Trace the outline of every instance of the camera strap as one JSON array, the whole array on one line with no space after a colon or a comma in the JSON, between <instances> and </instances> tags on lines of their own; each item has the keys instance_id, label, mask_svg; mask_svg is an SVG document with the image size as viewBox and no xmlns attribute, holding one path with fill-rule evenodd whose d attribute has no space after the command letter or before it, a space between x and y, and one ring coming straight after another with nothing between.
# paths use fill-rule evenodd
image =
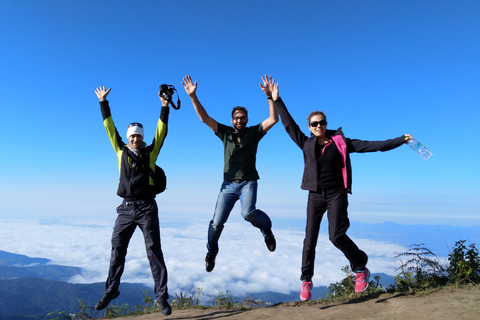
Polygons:
<instances>
[{"instance_id":1,"label":"camera strap","mask_svg":"<svg viewBox=\"0 0 480 320\"><path fill-rule=\"evenodd\" d=\"M175 110L179 110L181 105L181 101L180 101L177 90L175 90L177 95L177 105L174 104L173 101L170 101L170 103Z\"/></svg>"}]
</instances>

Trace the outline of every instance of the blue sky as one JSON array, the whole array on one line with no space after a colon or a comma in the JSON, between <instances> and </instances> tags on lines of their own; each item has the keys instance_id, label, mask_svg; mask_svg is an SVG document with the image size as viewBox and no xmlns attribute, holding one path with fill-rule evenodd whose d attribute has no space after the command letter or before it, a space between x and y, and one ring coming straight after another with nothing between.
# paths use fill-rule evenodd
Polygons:
<instances>
[{"instance_id":1,"label":"blue sky","mask_svg":"<svg viewBox=\"0 0 480 320\"><path fill-rule=\"evenodd\" d=\"M211 217L223 174L222 143L205 124L200 122L181 84L182 76L189 74L198 82L198 97L210 115L219 122L228 124L231 108L241 104L249 109L249 125L256 125L268 116L267 101L258 84L264 74L274 75L280 85L280 94L295 119L307 131L306 116L313 110L326 111L330 128L342 127L347 137L369 140L383 140L409 133L427 146L434 154L428 161L423 160L406 145L387 153L353 154L353 193L350 197L350 217L353 222L419 224L463 226L480 225L479 119L480 115L480 5L478 1L112 1L47 1L1 0L0 5L0 102L4 137L0 141L0 217L1 221L50 224L71 221L91 226L113 223L119 199L116 195L118 172L115 155L103 128L95 87L104 85L112 88L109 98L114 120L120 133L124 133L129 122L137 121L144 124L147 142L152 139L161 104L157 96L158 86L163 83L172 84L177 88L182 104L181 110L171 110L168 136L157 162L168 174L168 190L158 198L162 226L180 229L198 224L206 238L206 226ZM270 130L259 145L257 168L260 174L258 206L271 216L275 230L303 229L307 193L299 189L303 165L302 154L279 123ZM237 208L232 214L232 225L241 222Z\"/></svg>"}]
</instances>

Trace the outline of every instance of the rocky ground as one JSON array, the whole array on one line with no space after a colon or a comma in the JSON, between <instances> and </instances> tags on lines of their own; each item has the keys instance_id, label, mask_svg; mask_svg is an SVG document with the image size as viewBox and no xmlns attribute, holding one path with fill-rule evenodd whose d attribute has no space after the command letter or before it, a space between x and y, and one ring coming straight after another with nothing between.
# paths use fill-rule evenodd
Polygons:
<instances>
[{"instance_id":1,"label":"rocky ground","mask_svg":"<svg viewBox=\"0 0 480 320\"><path fill-rule=\"evenodd\" d=\"M457 320L468 319L480 319L480 287L451 288L446 288L426 294L383 294L379 296L362 297L345 302L330 303L316 302L293 302L280 304L272 307L249 310L229 310L193 308L185 310L174 310L172 314L167 317L159 313L127 318L129 320L158 320L162 319L201 320L211 319L246 320L260 319L291 320L324 319L409 319L453 319Z\"/></svg>"}]
</instances>

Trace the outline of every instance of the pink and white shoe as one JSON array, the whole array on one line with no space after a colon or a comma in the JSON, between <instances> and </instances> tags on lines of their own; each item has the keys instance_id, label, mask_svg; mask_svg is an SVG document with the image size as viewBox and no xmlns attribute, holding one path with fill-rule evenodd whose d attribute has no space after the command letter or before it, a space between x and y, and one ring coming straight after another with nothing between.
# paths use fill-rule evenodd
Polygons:
<instances>
[{"instance_id":1,"label":"pink and white shoe","mask_svg":"<svg viewBox=\"0 0 480 320\"><path fill-rule=\"evenodd\" d=\"M370 274L369 270L365 267L365 269L361 272L357 272L356 275L356 281L355 292L358 293L364 292L368 287Z\"/></svg>"},{"instance_id":2,"label":"pink and white shoe","mask_svg":"<svg viewBox=\"0 0 480 320\"><path fill-rule=\"evenodd\" d=\"M311 298L311 290L313 286L313 284L310 280L310 282L304 281L302 284L302 289L300 295L301 300L304 301L309 301Z\"/></svg>"}]
</instances>

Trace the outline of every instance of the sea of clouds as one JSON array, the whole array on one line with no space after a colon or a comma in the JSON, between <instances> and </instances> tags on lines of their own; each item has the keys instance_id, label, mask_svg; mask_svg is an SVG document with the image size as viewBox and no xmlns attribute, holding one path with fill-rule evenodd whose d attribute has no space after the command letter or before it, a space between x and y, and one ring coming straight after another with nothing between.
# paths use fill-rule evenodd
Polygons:
<instances>
[{"instance_id":1,"label":"sea of clouds","mask_svg":"<svg viewBox=\"0 0 480 320\"><path fill-rule=\"evenodd\" d=\"M208 219L201 221L190 220L184 223L161 223L161 234L162 248L168 270L168 283L170 295L182 293L192 294L197 292L197 288L201 288L203 298L213 298L223 291L237 297L243 297L248 294L269 291L287 294L299 290L301 285L300 277L301 257L304 232L299 230L281 229L274 229L278 248L272 253L267 250L261 232L238 216L232 216L226 225L220 241L220 250L213 273L206 273L204 265ZM105 282L110 256L110 239L114 221L113 216L111 220L97 221L93 224L68 220L35 221L3 219L1 223L0 250L35 257L51 259L51 264L79 267L83 273L72 278L69 282L78 283ZM324 227L318 240L315 268L314 286L327 286L343 279L345 275L341 269L349 263L341 252L330 243ZM393 243L353 238L357 245L369 255L369 269L374 273L397 274L398 262L394 258L397 252L405 252L407 248ZM153 283L140 229L137 228L129 246L125 271L121 282L142 283L153 288Z\"/></svg>"}]
</instances>

